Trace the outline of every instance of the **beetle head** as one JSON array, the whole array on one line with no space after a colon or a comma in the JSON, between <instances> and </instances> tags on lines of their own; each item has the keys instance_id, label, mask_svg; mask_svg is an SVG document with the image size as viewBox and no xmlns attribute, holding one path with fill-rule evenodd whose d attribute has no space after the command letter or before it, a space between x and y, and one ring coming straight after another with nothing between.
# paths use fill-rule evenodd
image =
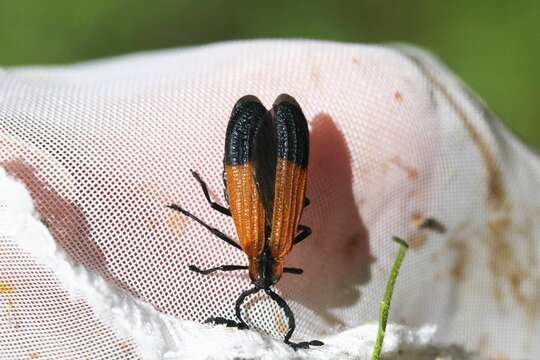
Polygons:
<instances>
[{"instance_id":1,"label":"beetle head","mask_svg":"<svg viewBox=\"0 0 540 360\"><path fill-rule=\"evenodd\" d=\"M272 257L268 251L264 251L263 254L257 257L249 259L249 274L252 282L257 288L266 289L275 284L279 281L283 272L283 261L278 261Z\"/></svg>"}]
</instances>

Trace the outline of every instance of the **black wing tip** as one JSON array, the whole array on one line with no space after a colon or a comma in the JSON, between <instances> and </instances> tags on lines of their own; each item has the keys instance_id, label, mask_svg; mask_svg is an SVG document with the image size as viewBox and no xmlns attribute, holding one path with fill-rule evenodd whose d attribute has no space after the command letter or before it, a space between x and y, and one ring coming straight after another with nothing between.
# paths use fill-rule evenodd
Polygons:
<instances>
[{"instance_id":1,"label":"black wing tip","mask_svg":"<svg viewBox=\"0 0 540 360\"><path fill-rule=\"evenodd\" d=\"M259 98L254 95L249 94L243 96L235 102L234 108L236 108L245 104L252 103L257 103L262 105L262 103Z\"/></svg>"},{"instance_id":2,"label":"black wing tip","mask_svg":"<svg viewBox=\"0 0 540 360\"><path fill-rule=\"evenodd\" d=\"M277 113L288 113L291 109L294 114L293 117L294 122L302 128L308 129L307 120L300 105L298 103L293 97L285 93L278 96L274 102L270 111L272 117L276 117Z\"/></svg>"},{"instance_id":3,"label":"black wing tip","mask_svg":"<svg viewBox=\"0 0 540 360\"><path fill-rule=\"evenodd\" d=\"M294 97L286 93L283 93L277 96L273 104L273 107L284 103L293 105L296 107L301 109L300 105ZM245 104L252 103L262 104L261 100L257 96L250 94L243 96L237 100L233 108L236 108Z\"/></svg>"},{"instance_id":4,"label":"black wing tip","mask_svg":"<svg viewBox=\"0 0 540 360\"><path fill-rule=\"evenodd\" d=\"M274 102L273 107L274 107L283 103L286 103L294 105L296 107L300 108L300 106L296 100L295 98L288 94L284 93L283 93L279 95Z\"/></svg>"},{"instance_id":5,"label":"black wing tip","mask_svg":"<svg viewBox=\"0 0 540 360\"><path fill-rule=\"evenodd\" d=\"M253 95L245 95L238 100L234 106L227 126L225 142L224 161L225 165L243 165L250 161L252 156L251 151L251 143L254 139L254 135L262 120L268 111L257 97Z\"/></svg>"},{"instance_id":6,"label":"black wing tip","mask_svg":"<svg viewBox=\"0 0 540 360\"><path fill-rule=\"evenodd\" d=\"M296 139L294 148L290 147L278 147L278 157L292 161L297 164L303 169L307 168L308 164L309 150L309 130L306 117L297 101L290 95L283 93L277 97L272 107L271 113L276 122L281 125L276 126L284 133L276 135L289 139Z\"/></svg>"},{"instance_id":7,"label":"black wing tip","mask_svg":"<svg viewBox=\"0 0 540 360\"><path fill-rule=\"evenodd\" d=\"M294 97L286 93L282 93L276 98L272 106L274 107L285 104L293 105L299 109L301 109L299 104ZM234 109L247 104L254 103L264 106L261 101L257 96L250 94L243 96L237 100L233 108Z\"/></svg>"}]
</instances>

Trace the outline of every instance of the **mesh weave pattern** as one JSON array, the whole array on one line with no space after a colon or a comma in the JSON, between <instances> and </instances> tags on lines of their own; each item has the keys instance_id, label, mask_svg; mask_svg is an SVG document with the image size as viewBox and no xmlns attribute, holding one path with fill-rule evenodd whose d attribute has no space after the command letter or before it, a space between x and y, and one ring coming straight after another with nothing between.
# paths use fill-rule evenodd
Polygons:
<instances>
[{"instance_id":1,"label":"mesh weave pattern","mask_svg":"<svg viewBox=\"0 0 540 360\"><path fill-rule=\"evenodd\" d=\"M202 321L211 315L233 318L235 299L251 285L245 272L201 276L186 269L191 263L201 267L246 263L245 256L192 221L164 207L173 201L235 238L232 220L210 209L189 170L198 170L216 201L224 203L221 177L225 128L234 102L243 95L254 94L268 106L283 91L297 98L310 124L311 148L307 194L311 201L301 222L313 228L313 235L293 249L285 264L305 269L304 276L285 275L275 289L288 301L297 318L296 340L315 338L377 319L378 305L396 248L390 237L397 234L411 241L412 249L397 285L392 318L407 325L437 324L439 341L457 341L487 353L509 353L540 357L539 331L540 273L533 264L539 254L539 160L519 144L465 88L432 59L416 50L311 42L258 42L222 44L178 51L168 51L63 67L7 69L0 72L0 164L8 174L23 182L32 196L37 212L58 244L74 259L160 311L187 320ZM18 247L7 230L0 233L0 359L27 358L29 353L52 358L137 358L131 342L118 339L83 300L74 303L51 272ZM266 296L257 295L247 301L243 314L252 325L277 337L287 329L282 312ZM444 234L416 227L419 219L433 217L446 226Z\"/></svg>"}]
</instances>

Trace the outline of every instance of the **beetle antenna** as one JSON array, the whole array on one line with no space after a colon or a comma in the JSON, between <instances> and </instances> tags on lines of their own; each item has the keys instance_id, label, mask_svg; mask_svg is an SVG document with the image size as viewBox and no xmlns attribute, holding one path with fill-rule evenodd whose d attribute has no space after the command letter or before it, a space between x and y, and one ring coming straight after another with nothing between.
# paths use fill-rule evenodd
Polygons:
<instances>
[{"instance_id":1,"label":"beetle antenna","mask_svg":"<svg viewBox=\"0 0 540 360\"><path fill-rule=\"evenodd\" d=\"M235 314L237 318L240 322L240 324L244 325L247 329L247 325L243 319L241 315L241 308L240 308L242 304L245 300L247 296L254 294L260 291L262 289L258 287L254 287L254 288L244 291L238 298L235 305Z\"/></svg>"}]
</instances>

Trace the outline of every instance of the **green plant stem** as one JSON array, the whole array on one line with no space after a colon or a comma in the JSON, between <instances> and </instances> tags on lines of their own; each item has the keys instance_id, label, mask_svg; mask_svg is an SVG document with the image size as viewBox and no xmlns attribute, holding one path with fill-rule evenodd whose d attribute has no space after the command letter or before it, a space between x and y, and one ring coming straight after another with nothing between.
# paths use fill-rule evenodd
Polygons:
<instances>
[{"instance_id":1,"label":"green plant stem","mask_svg":"<svg viewBox=\"0 0 540 360\"><path fill-rule=\"evenodd\" d=\"M374 349L371 359L374 360L379 360L382 349L388 317L395 283L402 263L409 245L405 241L398 237L394 236L393 240L397 242L400 246L400 248L395 261L391 270L390 276L387 284L383 300L380 307L380 315L378 331Z\"/></svg>"}]
</instances>

